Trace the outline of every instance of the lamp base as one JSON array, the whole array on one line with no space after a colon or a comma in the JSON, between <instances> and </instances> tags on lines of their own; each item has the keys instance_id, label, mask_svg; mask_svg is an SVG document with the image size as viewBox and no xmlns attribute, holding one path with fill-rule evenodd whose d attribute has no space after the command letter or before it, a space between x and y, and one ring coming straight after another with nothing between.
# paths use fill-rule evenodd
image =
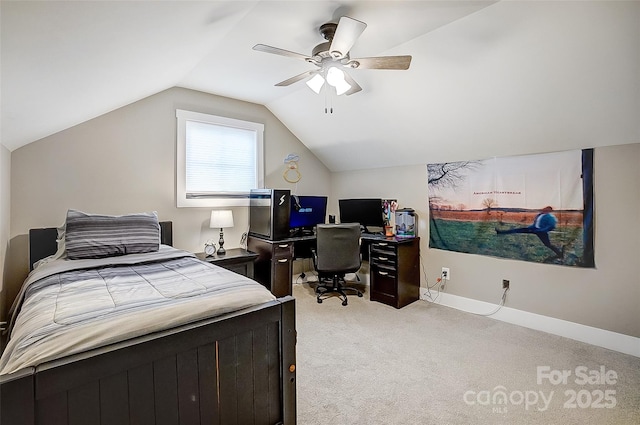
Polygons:
<instances>
[{"instance_id":1,"label":"lamp base","mask_svg":"<svg viewBox=\"0 0 640 425\"><path fill-rule=\"evenodd\" d=\"M220 228L220 229L219 247L216 253L218 255L224 255L226 254L226 250L223 247L224 243L223 232L223 228Z\"/></svg>"}]
</instances>

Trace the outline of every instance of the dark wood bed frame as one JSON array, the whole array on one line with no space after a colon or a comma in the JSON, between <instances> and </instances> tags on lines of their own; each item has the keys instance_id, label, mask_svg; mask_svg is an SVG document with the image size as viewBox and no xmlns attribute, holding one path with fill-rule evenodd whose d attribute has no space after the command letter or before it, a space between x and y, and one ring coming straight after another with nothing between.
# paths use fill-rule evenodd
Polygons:
<instances>
[{"instance_id":1,"label":"dark wood bed frame","mask_svg":"<svg viewBox=\"0 0 640 425\"><path fill-rule=\"evenodd\" d=\"M287 296L258 306L139 337L49 362L0 377L0 425L142 424L173 425L208 424L296 424L295 300ZM30 230L30 264L56 251L56 228ZM171 244L171 222L162 222L162 242Z\"/></svg>"}]
</instances>

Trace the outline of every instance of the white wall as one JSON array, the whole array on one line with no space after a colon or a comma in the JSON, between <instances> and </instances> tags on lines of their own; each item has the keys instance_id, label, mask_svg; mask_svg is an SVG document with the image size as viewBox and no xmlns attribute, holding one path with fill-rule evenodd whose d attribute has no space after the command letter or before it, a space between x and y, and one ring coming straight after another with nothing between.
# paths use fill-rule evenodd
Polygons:
<instances>
[{"instance_id":1,"label":"white wall","mask_svg":"<svg viewBox=\"0 0 640 425\"><path fill-rule=\"evenodd\" d=\"M7 148L0 144L0 292L3 288L5 261L9 240L10 218L10 186L11 154ZM2 304L0 301L0 317L2 317Z\"/></svg>"},{"instance_id":2,"label":"white wall","mask_svg":"<svg viewBox=\"0 0 640 425\"><path fill-rule=\"evenodd\" d=\"M10 152L0 141L0 293L2 293L4 278L4 266L6 255L7 246L9 241L10 213ZM3 310L4 301L0 296L0 317L4 317ZM0 81L1 79L1 70L0 72ZM1 88L0 90L0 99L1 97ZM3 68L0 65L0 70ZM1 57L0 60L1 65Z\"/></svg>"},{"instance_id":3,"label":"white wall","mask_svg":"<svg viewBox=\"0 0 640 425\"><path fill-rule=\"evenodd\" d=\"M426 165L398 167L373 170L333 173L332 178L332 212L337 213L337 198L373 196L397 198L401 207L414 207L420 218L421 256L424 275L421 286L433 285L443 267L450 267L452 279L445 286L449 293L498 305L502 292L502 278L511 280L507 306L513 308L632 336L640 337L640 225L640 166L640 144L595 148L595 269L591 269L532 263L453 252L429 248L428 199Z\"/></svg>"}]
</instances>

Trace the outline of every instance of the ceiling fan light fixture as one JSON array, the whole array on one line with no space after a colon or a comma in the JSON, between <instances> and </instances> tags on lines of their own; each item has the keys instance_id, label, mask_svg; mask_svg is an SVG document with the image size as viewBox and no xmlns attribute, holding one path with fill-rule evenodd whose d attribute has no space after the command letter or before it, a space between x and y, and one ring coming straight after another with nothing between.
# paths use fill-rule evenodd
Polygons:
<instances>
[{"instance_id":1,"label":"ceiling fan light fixture","mask_svg":"<svg viewBox=\"0 0 640 425\"><path fill-rule=\"evenodd\" d=\"M345 81L343 80L342 82L335 86L336 91L337 95L341 95L345 93L351 89L351 85Z\"/></svg>"},{"instance_id":2,"label":"ceiling fan light fixture","mask_svg":"<svg viewBox=\"0 0 640 425\"><path fill-rule=\"evenodd\" d=\"M328 68L326 77L329 84L335 87L336 86L342 81L344 81L344 72L341 70L333 66L332 66Z\"/></svg>"},{"instance_id":3,"label":"ceiling fan light fixture","mask_svg":"<svg viewBox=\"0 0 640 425\"><path fill-rule=\"evenodd\" d=\"M262 44L257 44L252 48L255 50L287 57L303 60L318 67L320 69L304 72L274 85L282 87L304 80L311 89L319 95L326 82L336 89L337 96L344 94L348 96L363 90L361 86L347 73L341 68L356 69L402 70L410 69L411 55L393 56L380 56L351 59L350 53L353 46L367 26L365 23L343 15L337 23L333 22L326 23L320 26L320 33L326 41L314 47L310 56Z\"/></svg>"},{"instance_id":4,"label":"ceiling fan light fixture","mask_svg":"<svg viewBox=\"0 0 640 425\"><path fill-rule=\"evenodd\" d=\"M351 89L351 85L345 80L345 75L343 71L335 67L330 67L327 72L327 83L332 86L335 87L337 95L341 95L345 93Z\"/></svg>"},{"instance_id":5,"label":"ceiling fan light fixture","mask_svg":"<svg viewBox=\"0 0 640 425\"><path fill-rule=\"evenodd\" d=\"M325 82L324 78L319 74L315 75L305 83L308 85L309 89L310 88L317 94L319 94Z\"/></svg>"}]
</instances>

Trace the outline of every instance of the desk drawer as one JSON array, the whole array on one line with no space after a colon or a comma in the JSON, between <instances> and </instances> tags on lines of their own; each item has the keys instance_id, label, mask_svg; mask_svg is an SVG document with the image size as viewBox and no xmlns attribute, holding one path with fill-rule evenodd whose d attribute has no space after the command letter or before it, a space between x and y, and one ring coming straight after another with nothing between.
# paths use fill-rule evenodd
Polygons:
<instances>
[{"instance_id":1,"label":"desk drawer","mask_svg":"<svg viewBox=\"0 0 640 425\"><path fill-rule=\"evenodd\" d=\"M273 257L289 257L293 256L293 243L291 242L283 242L279 243L277 242L273 244Z\"/></svg>"},{"instance_id":2,"label":"desk drawer","mask_svg":"<svg viewBox=\"0 0 640 425\"><path fill-rule=\"evenodd\" d=\"M371 289L372 293L383 293L391 296L395 296L397 292L397 279L396 272L393 268L389 268L377 265L371 265Z\"/></svg>"},{"instance_id":3,"label":"desk drawer","mask_svg":"<svg viewBox=\"0 0 640 425\"><path fill-rule=\"evenodd\" d=\"M396 252L396 244L394 243L389 242L385 241L377 241L371 243L371 251L385 252L391 254L395 254Z\"/></svg>"},{"instance_id":4,"label":"desk drawer","mask_svg":"<svg viewBox=\"0 0 640 425\"><path fill-rule=\"evenodd\" d=\"M395 270L397 267L397 251L395 245L384 242L376 242L371 245L370 254L370 264L373 266L378 265L382 266L386 268L391 268Z\"/></svg>"},{"instance_id":5,"label":"desk drawer","mask_svg":"<svg viewBox=\"0 0 640 425\"><path fill-rule=\"evenodd\" d=\"M397 259L396 254L394 253L376 251L372 250L370 254L370 265L377 265L384 266L390 268L396 269Z\"/></svg>"}]
</instances>

